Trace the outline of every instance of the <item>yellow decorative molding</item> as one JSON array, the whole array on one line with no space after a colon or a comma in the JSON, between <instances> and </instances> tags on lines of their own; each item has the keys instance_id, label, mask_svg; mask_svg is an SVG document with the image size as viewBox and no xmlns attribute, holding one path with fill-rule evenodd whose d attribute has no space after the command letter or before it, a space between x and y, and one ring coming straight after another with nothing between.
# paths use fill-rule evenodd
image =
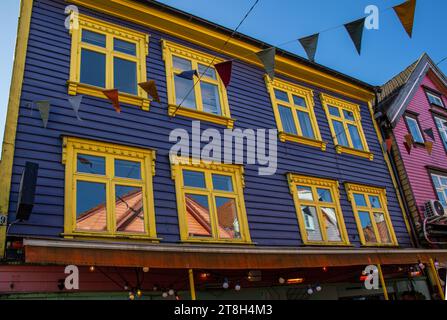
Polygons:
<instances>
[{"instance_id":1,"label":"yellow decorative molding","mask_svg":"<svg viewBox=\"0 0 447 320\"><path fill-rule=\"evenodd\" d=\"M340 197L339 192L339 183L337 180L333 180L302 175L297 174L293 173L287 173L287 176L289 184L290 190L292 193L294 192L293 187L294 185L301 184L319 186L323 187L332 188L334 192L338 199Z\"/></svg>"},{"instance_id":2,"label":"yellow decorative molding","mask_svg":"<svg viewBox=\"0 0 447 320\"><path fill-rule=\"evenodd\" d=\"M199 120L213 123L225 126L230 129L234 128L234 123L236 120L232 118L221 116L185 107L173 105L168 105L168 112L169 116L173 117L178 116L182 116Z\"/></svg>"},{"instance_id":3,"label":"yellow decorative molding","mask_svg":"<svg viewBox=\"0 0 447 320\"><path fill-rule=\"evenodd\" d=\"M214 64L219 63L225 61L218 57L213 56L188 47L186 47L171 41L163 39L160 40L162 46L163 60L166 61L169 57L168 53L187 58L191 60L196 60L206 65Z\"/></svg>"},{"instance_id":4,"label":"yellow decorative molding","mask_svg":"<svg viewBox=\"0 0 447 320\"><path fill-rule=\"evenodd\" d=\"M322 151L326 151L326 147L327 143L324 141L317 140L304 137L287 133L285 132L280 132L278 135L280 141L283 142L289 141L298 143L314 147L319 147Z\"/></svg>"},{"instance_id":5,"label":"yellow decorative molding","mask_svg":"<svg viewBox=\"0 0 447 320\"><path fill-rule=\"evenodd\" d=\"M353 191L354 192L365 193L377 195L384 195L385 204L387 204L386 195L386 188L381 188L372 186L364 185L349 183L345 183L344 185L347 192L349 201L353 200L351 196Z\"/></svg>"},{"instance_id":6,"label":"yellow decorative molding","mask_svg":"<svg viewBox=\"0 0 447 320\"><path fill-rule=\"evenodd\" d=\"M356 149L340 145L336 145L335 148L335 149L338 154L342 154L343 153L361 157L366 158L372 161L374 159L374 155L372 152L361 150Z\"/></svg>"},{"instance_id":7,"label":"yellow decorative molding","mask_svg":"<svg viewBox=\"0 0 447 320\"><path fill-rule=\"evenodd\" d=\"M310 89L290 82L285 80L276 78L272 81L268 78L268 75L265 75L264 78L267 85L267 86L271 86L285 91L291 92L297 95L305 97L309 96L313 97L314 96L314 92ZM312 107L314 106L313 100L311 98L311 100L307 102L310 102Z\"/></svg>"},{"instance_id":8,"label":"yellow decorative molding","mask_svg":"<svg viewBox=\"0 0 447 320\"><path fill-rule=\"evenodd\" d=\"M355 113L359 113L359 120L361 120L360 115L360 106L357 104L352 103L345 100L341 99L322 93L320 93L320 97L323 102L331 105L345 109L347 109Z\"/></svg>"}]
</instances>

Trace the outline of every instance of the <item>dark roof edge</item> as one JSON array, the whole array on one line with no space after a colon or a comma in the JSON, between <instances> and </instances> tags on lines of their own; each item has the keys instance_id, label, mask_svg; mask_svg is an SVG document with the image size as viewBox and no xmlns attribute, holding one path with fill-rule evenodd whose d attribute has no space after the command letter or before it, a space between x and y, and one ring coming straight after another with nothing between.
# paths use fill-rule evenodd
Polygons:
<instances>
[{"instance_id":1,"label":"dark roof edge","mask_svg":"<svg viewBox=\"0 0 447 320\"><path fill-rule=\"evenodd\" d=\"M133 0L144 4L194 22L209 28L215 29L230 36L233 32L233 30L183 11L157 1L151 0ZM281 55L281 56L296 60L301 63L337 77L343 78L343 80L350 82L368 90L374 91L376 87L365 82L317 63L312 62L302 57L277 47L277 54ZM269 48L274 46L259 40L238 32L236 32L232 37L247 42L253 45L260 47L260 49Z\"/></svg>"}]
</instances>

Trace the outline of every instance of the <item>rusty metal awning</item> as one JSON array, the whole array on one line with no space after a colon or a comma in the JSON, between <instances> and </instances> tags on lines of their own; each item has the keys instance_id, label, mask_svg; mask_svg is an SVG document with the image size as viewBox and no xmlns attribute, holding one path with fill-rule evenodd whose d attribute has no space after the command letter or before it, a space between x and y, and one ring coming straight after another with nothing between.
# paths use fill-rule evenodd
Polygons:
<instances>
[{"instance_id":1,"label":"rusty metal awning","mask_svg":"<svg viewBox=\"0 0 447 320\"><path fill-rule=\"evenodd\" d=\"M205 244L138 244L68 240L56 240L24 239L26 263L39 264L112 266L123 267L177 268L208 269L279 269L330 266L348 266L374 264L388 265L393 264L415 264L421 262L428 263L430 259L441 261L447 261L447 250L437 249L359 248L340 248L314 247L310 248L249 246L237 246Z\"/></svg>"}]
</instances>

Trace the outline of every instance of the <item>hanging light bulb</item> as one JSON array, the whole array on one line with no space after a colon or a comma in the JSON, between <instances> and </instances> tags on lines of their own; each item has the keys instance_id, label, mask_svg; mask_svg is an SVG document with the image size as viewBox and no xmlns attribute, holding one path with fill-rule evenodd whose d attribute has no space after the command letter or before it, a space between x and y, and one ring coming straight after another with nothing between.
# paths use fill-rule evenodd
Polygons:
<instances>
[{"instance_id":1,"label":"hanging light bulb","mask_svg":"<svg viewBox=\"0 0 447 320\"><path fill-rule=\"evenodd\" d=\"M174 289L169 289L168 294L171 296L173 296L175 293Z\"/></svg>"},{"instance_id":2,"label":"hanging light bulb","mask_svg":"<svg viewBox=\"0 0 447 320\"><path fill-rule=\"evenodd\" d=\"M143 293L139 288L137 291L137 295L140 299L142 297Z\"/></svg>"},{"instance_id":3,"label":"hanging light bulb","mask_svg":"<svg viewBox=\"0 0 447 320\"><path fill-rule=\"evenodd\" d=\"M420 264L418 264L420 269L422 270L426 269L425 268L424 262L423 264L420 260L419 263Z\"/></svg>"},{"instance_id":4,"label":"hanging light bulb","mask_svg":"<svg viewBox=\"0 0 447 320\"><path fill-rule=\"evenodd\" d=\"M308 294L311 295L315 292L313 290L310 286L307 291Z\"/></svg>"},{"instance_id":5,"label":"hanging light bulb","mask_svg":"<svg viewBox=\"0 0 447 320\"><path fill-rule=\"evenodd\" d=\"M142 269L144 273L145 273L149 272L150 268L148 267L143 267L143 269Z\"/></svg>"},{"instance_id":6,"label":"hanging light bulb","mask_svg":"<svg viewBox=\"0 0 447 320\"><path fill-rule=\"evenodd\" d=\"M228 289L229 287L229 283L227 278L225 278L222 286L223 286L224 289Z\"/></svg>"},{"instance_id":7,"label":"hanging light bulb","mask_svg":"<svg viewBox=\"0 0 447 320\"><path fill-rule=\"evenodd\" d=\"M90 266L89 269L90 272L94 272L95 270L95 266Z\"/></svg>"},{"instance_id":8,"label":"hanging light bulb","mask_svg":"<svg viewBox=\"0 0 447 320\"><path fill-rule=\"evenodd\" d=\"M279 277L278 281L280 284L284 284L285 283L285 279L283 277Z\"/></svg>"},{"instance_id":9,"label":"hanging light bulb","mask_svg":"<svg viewBox=\"0 0 447 320\"><path fill-rule=\"evenodd\" d=\"M135 298L135 294L134 296L133 292L129 292L129 300L134 300Z\"/></svg>"},{"instance_id":10,"label":"hanging light bulb","mask_svg":"<svg viewBox=\"0 0 447 320\"><path fill-rule=\"evenodd\" d=\"M235 286L235 290L238 291L242 290L241 289L241 288L240 284L236 284Z\"/></svg>"},{"instance_id":11,"label":"hanging light bulb","mask_svg":"<svg viewBox=\"0 0 447 320\"><path fill-rule=\"evenodd\" d=\"M315 288L316 291L319 292L322 290L322 287L318 284Z\"/></svg>"},{"instance_id":12,"label":"hanging light bulb","mask_svg":"<svg viewBox=\"0 0 447 320\"><path fill-rule=\"evenodd\" d=\"M439 269L439 261L438 263L437 259L435 259L434 264L435 268L438 269Z\"/></svg>"},{"instance_id":13,"label":"hanging light bulb","mask_svg":"<svg viewBox=\"0 0 447 320\"><path fill-rule=\"evenodd\" d=\"M158 291L158 286L156 285L153 286L153 291Z\"/></svg>"},{"instance_id":14,"label":"hanging light bulb","mask_svg":"<svg viewBox=\"0 0 447 320\"><path fill-rule=\"evenodd\" d=\"M129 288L127 284L124 286L124 290L127 290L125 291L129 290Z\"/></svg>"},{"instance_id":15,"label":"hanging light bulb","mask_svg":"<svg viewBox=\"0 0 447 320\"><path fill-rule=\"evenodd\" d=\"M167 292L163 292L162 295L163 298L167 298L168 297L168 293Z\"/></svg>"}]
</instances>

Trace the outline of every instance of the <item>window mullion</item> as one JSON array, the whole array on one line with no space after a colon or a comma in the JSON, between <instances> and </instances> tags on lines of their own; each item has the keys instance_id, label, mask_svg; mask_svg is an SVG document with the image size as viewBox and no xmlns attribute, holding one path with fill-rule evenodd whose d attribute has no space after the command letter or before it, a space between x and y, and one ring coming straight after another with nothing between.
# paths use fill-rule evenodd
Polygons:
<instances>
[{"instance_id":1,"label":"window mullion","mask_svg":"<svg viewBox=\"0 0 447 320\"><path fill-rule=\"evenodd\" d=\"M197 110L202 111L203 111L203 103L200 85L201 80L199 80L199 77L195 76L193 78L193 90L190 92L194 91L195 95ZM198 73L198 65L197 61L193 60L191 60L190 59L193 70L197 70Z\"/></svg>"},{"instance_id":2,"label":"window mullion","mask_svg":"<svg viewBox=\"0 0 447 320\"><path fill-rule=\"evenodd\" d=\"M110 89L114 88L114 71L113 50L113 36L112 36L108 34L106 37L106 47L107 51L106 56L106 89Z\"/></svg>"},{"instance_id":3,"label":"window mullion","mask_svg":"<svg viewBox=\"0 0 447 320\"><path fill-rule=\"evenodd\" d=\"M343 118L342 123L343 123L343 127L345 131L346 137L348 141L349 146L352 148L354 148L351 137L348 126L348 122Z\"/></svg>"}]
</instances>

